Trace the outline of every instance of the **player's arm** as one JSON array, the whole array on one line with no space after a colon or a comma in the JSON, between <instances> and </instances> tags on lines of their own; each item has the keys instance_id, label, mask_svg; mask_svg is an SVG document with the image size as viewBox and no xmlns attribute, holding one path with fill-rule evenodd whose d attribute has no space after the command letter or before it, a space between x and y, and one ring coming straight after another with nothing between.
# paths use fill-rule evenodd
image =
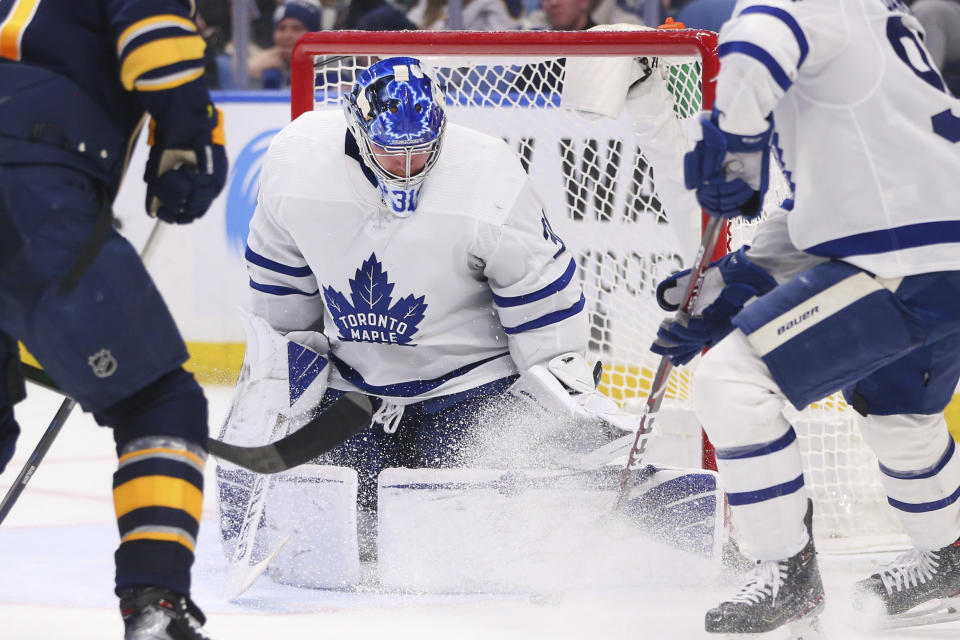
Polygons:
<instances>
[{"instance_id":1,"label":"player's arm","mask_svg":"<svg viewBox=\"0 0 960 640\"><path fill-rule=\"evenodd\" d=\"M768 182L769 154L773 128L771 113L807 66L821 64L837 53L845 36L840 6L818 0L801 4L783 0L755 1L738 4L737 12L721 31L718 52L721 59L721 68L717 80L717 95L712 113L701 116L701 136L693 151L686 156L684 169L686 187L696 190L698 201L711 214L726 217L743 216L752 217L760 212Z\"/></svg>"},{"instance_id":2,"label":"player's arm","mask_svg":"<svg viewBox=\"0 0 960 640\"><path fill-rule=\"evenodd\" d=\"M585 303L574 257L564 242L554 231L548 220L540 202L527 181L520 191L505 222L500 225L481 225L481 244L487 245L477 253L484 264L482 272L493 294L494 308L507 335L511 356L521 371L566 352L585 353L588 329Z\"/></svg>"},{"instance_id":3,"label":"player's arm","mask_svg":"<svg viewBox=\"0 0 960 640\"><path fill-rule=\"evenodd\" d=\"M297 241L282 222L282 212L285 205L284 166L278 163L275 154L277 146L285 144L282 132L271 146L261 172L257 206L250 222L245 257L249 278L251 311L268 322L271 327L283 333L313 328L323 322L323 305L316 277L302 254Z\"/></svg>"},{"instance_id":4,"label":"player's arm","mask_svg":"<svg viewBox=\"0 0 960 640\"><path fill-rule=\"evenodd\" d=\"M222 115L211 102L204 75L203 63L205 44L194 23L195 3L191 0L109 0L108 8L119 64L120 81L126 90L136 92L152 118L149 142L152 146L145 174L148 212L168 222L185 223L203 215L226 181L227 161L224 144Z\"/></svg>"},{"instance_id":5,"label":"player's arm","mask_svg":"<svg viewBox=\"0 0 960 640\"><path fill-rule=\"evenodd\" d=\"M489 250L482 251L483 271L493 294L494 308L507 335L511 355L522 375L511 389L512 394L545 412L591 422L600 421L628 431L636 426L633 418L621 412L615 404L596 390L600 375L599 364L592 366L585 359L589 328L584 298L574 257L562 239L555 233L530 185L526 183L521 190L505 222L495 227L482 225L479 235L489 234Z\"/></svg>"}]
</instances>

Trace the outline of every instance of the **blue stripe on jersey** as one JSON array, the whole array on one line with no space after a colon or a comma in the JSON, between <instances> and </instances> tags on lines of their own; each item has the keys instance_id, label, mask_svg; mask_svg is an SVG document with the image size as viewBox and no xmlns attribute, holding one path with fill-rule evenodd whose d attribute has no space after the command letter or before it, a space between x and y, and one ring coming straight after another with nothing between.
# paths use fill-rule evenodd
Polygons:
<instances>
[{"instance_id":1,"label":"blue stripe on jersey","mask_svg":"<svg viewBox=\"0 0 960 640\"><path fill-rule=\"evenodd\" d=\"M804 250L809 253L824 257L839 257L874 254L929 245L960 242L960 220L950 220L919 223L892 228L866 232L824 242Z\"/></svg>"},{"instance_id":2,"label":"blue stripe on jersey","mask_svg":"<svg viewBox=\"0 0 960 640\"><path fill-rule=\"evenodd\" d=\"M729 505L736 506L758 503L794 493L803 487L804 483L803 474L790 481L770 487L753 491L734 493L727 493Z\"/></svg>"},{"instance_id":3,"label":"blue stripe on jersey","mask_svg":"<svg viewBox=\"0 0 960 640\"><path fill-rule=\"evenodd\" d=\"M912 472L902 472L893 470L885 466L881 462L879 465L881 472L890 477L901 479L923 479L932 477L936 475L943 469L953 456L956 446L955 441L951 438L946 451L940 460L934 465L926 469Z\"/></svg>"},{"instance_id":4,"label":"blue stripe on jersey","mask_svg":"<svg viewBox=\"0 0 960 640\"><path fill-rule=\"evenodd\" d=\"M585 307L585 297L581 294L579 301L570 307L566 309L555 311L530 321L521 324L514 327L503 327L505 333L511 335L536 329L556 323L560 322L579 313Z\"/></svg>"},{"instance_id":5,"label":"blue stripe on jersey","mask_svg":"<svg viewBox=\"0 0 960 640\"><path fill-rule=\"evenodd\" d=\"M319 290L309 293L293 288L275 285L262 284L250 279L249 282L250 287L261 292L279 296L292 295L302 295L307 297L311 297L317 295Z\"/></svg>"},{"instance_id":6,"label":"blue stripe on jersey","mask_svg":"<svg viewBox=\"0 0 960 640\"><path fill-rule=\"evenodd\" d=\"M907 503L888 497L888 503L895 508L899 510L911 513L922 513L939 510L955 503L960 497L960 486L951 495L939 500L922 503Z\"/></svg>"},{"instance_id":7,"label":"blue stripe on jersey","mask_svg":"<svg viewBox=\"0 0 960 640\"><path fill-rule=\"evenodd\" d=\"M739 53L755 59L766 67L768 71L784 92L788 90L792 83L785 71L780 66L770 53L759 46L749 42L743 41L733 41L721 44L718 49L718 54L721 59L727 55L734 53Z\"/></svg>"},{"instance_id":8,"label":"blue stripe on jersey","mask_svg":"<svg viewBox=\"0 0 960 640\"><path fill-rule=\"evenodd\" d=\"M791 30L798 44L800 55L797 65L798 68L802 65L809 52L809 45L802 29L794 17L783 9L765 5L756 5L745 8L739 15L756 14L763 14L771 16L780 20Z\"/></svg>"},{"instance_id":9,"label":"blue stripe on jersey","mask_svg":"<svg viewBox=\"0 0 960 640\"><path fill-rule=\"evenodd\" d=\"M305 277L313 274L310 266L298 267L289 266L272 260L255 252L247 245L245 252L245 259L249 262L257 266L279 273L295 277Z\"/></svg>"},{"instance_id":10,"label":"blue stripe on jersey","mask_svg":"<svg viewBox=\"0 0 960 640\"><path fill-rule=\"evenodd\" d=\"M726 460L742 459L767 455L781 450L793 443L796 439L796 434L792 426L783 436L772 441L764 443L729 448L717 449L715 451L716 458Z\"/></svg>"},{"instance_id":11,"label":"blue stripe on jersey","mask_svg":"<svg viewBox=\"0 0 960 640\"><path fill-rule=\"evenodd\" d=\"M503 296L493 295L494 302L501 308L505 308L518 306L540 300L560 291L566 287L572 279L576 269L575 259L571 259L567 268L563 274L556 280L537 291L530 293L517 296Z\"/></svg>"},{"instance_id":12,"label":"blue stripe on jersey","mask_svg":"<svg viewBox=\"0 0 960 640\"><path fill-rule=\"evenodd\" d=\"M433 390L453 379L469 372L489 362L509 355L509 351L504 352L464 366L436 378L427 380L422 379L385 385L373 385L368 383L363 379L362 375L345 362L337 357L332 353L328 354L341 376L356 387L372 395L402 397L413 397Z\"/></svg>"}]
</instances>

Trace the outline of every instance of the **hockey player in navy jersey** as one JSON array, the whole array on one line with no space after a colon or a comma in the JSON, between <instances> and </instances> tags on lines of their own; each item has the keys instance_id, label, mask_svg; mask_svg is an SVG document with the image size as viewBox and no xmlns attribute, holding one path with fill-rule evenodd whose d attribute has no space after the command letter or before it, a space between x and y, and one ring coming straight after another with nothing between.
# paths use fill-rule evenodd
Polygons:
<instances>
[{"instance_id":1,"label":"hockey player in navy jersey","mask_svg":"<svg viewBox=\"0 0 960 640\"><path fill-rule=\"evenodd\" d=\"M711 269L691 323L664 327L653 349L680 364L711 344L694 378L697 413L717 450L718 466L743 543L759 561L755 573L737 594L706 614L706 630L715 633L761 633L786 624L813 627L824 603L795 431L780 412L788 403L799 409L839 389L860 415L862 436L877 455L889 501L916 548L858 584L854 604L865 609L871 601L892 618L919 605L938 601L944 613L960 594L960 460L942 415L960 376L960 154L960 103L951 96L923 46L920 25L898 0L741 1L720 34L721 68L714 111L702 119L702 138L686 159L686 182L712 216L756 216L765 189L768 154L776 154L794 196L762 224L752 247L724 258ZM674 277L659 286L664 307L675 308L685 277Z\"/></svg>"},{"instance_id":2,"label":"hockey player in navy jersey","mask_svg":"<svg viewBox=\"0 0 960 640\"><path fill-rule=\"evenodd\" d=\"M203 76L203 41L193 21L195 3L187 0L0 0L0 332L24 343L60 387L114 433L119 463L112 488L121 541L116 554L116 583L127 640L205 639L204 617L190 599L190 573L201 513L207 430L207 404L199 384L181 367L187 358L185 345L165 304L133 247L113 229L111 205L125 170L131 147L148 112L151 117L150 152L145 174L148 211L166 222L184 224L202 216L224 183L227 166L220 115L211 102ZM0 388L15 391L0 394L0 470L10 461L17 430L9 404L18 397L17 366L0 369ZM4 361L17 348L12 340L4 340Z\"/></svg>"}]
</instances>

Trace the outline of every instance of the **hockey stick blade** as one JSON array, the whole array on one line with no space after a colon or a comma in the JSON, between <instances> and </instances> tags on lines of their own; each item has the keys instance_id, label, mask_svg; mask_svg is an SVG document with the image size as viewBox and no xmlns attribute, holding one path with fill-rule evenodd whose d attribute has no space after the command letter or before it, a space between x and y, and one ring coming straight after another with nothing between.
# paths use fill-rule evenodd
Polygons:
<instances>
[{"instance_id":1,"label":"hockey stick blade","mask_svg":"<svg viewBox=\"0 0 960 640\"><path fill-rule=\"evenodd\" d=\"M342 442L366 429L370 424L373 411L369 398L361 393L349 392L336 401L326 410L300 429L277 441L267 445L248 447L229 444L213 438L208 439L208 447L211 454L221 459L260 474L271 474L287 470L303 464L329 451Z\"/></svg>"}]
</instances>

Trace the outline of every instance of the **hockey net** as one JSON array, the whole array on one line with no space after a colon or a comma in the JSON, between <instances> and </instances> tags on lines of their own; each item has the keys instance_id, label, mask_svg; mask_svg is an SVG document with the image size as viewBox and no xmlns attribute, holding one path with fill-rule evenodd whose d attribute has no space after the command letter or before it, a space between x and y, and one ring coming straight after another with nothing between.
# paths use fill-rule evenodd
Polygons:
<instances>
[{"instance_id":1,"label":"hockey net","mask_svg":"<svg viewBox=\"0 0 960 640\"><path fill-rule=\"evenodd\" d=\"M697 243L700 212L670 217L658 196L656 176L626 117L586 119L559 106L565 75L564 56L627 56L654 59L672 97L674 117L684 120L712 104L712 85L703 86L702 78L716 76L715 33L690 30L665 31L649 30L622 32L328 32L308 34L299 41L292 60L292 117L312 109L340 109L340 97L361 70L378 58L399 55L416 56L437 79L445 94L449 120L503 138L515 149L545 205L553 229L576 257L590 320L589 358L605 364L601 389L629 410L641 408L659 359L647 350L664 315L655 303L656 282L688 264ZM822 550L874 549L898 545L900 537L879 481L876 459L863 444L850 409L837 394L792 417L804 458L807 486L816 503L816 534ZM690 413L695 362L672 373L664 406ZM729 229L718 255L750 239L751 224L736 224ZM786 192L781 180L768 196L768 204L778 202Z\"/></svg>"}]
</instances>

